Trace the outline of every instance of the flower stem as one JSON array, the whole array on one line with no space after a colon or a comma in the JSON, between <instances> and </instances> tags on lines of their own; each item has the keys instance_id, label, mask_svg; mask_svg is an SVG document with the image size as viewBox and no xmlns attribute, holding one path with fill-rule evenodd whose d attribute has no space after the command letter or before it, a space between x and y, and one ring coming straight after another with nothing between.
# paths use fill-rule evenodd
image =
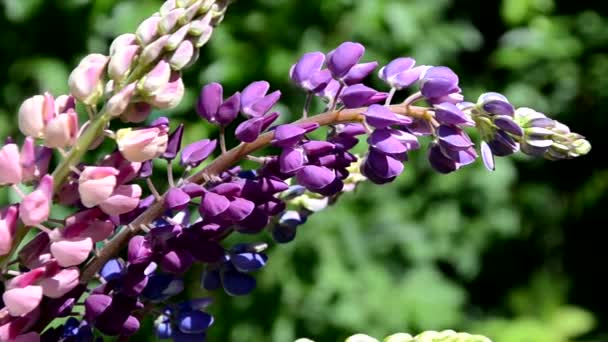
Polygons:
<instances>
[{"instance_id":1,"label":"flower stem","mask_svg":"<svg viewBox=\"0 0 608 342\"><path fill-rule=\"evenodd\" d=\"M303 113L302 118L305 119L309 116L308 115L309 111L313 96L313 94L309 92L306 97L303 109Z\"/></svg>"},{"instance_id":2,"label":"flower stem","mask_svg":"<svg viewBox=\"0 0 608 342\"><path fill-rule=\"evenodd\" d=\"M88 283L109 259L117 255L128 243L131 238L141 232L144 225L153 221L164 212L164 195L153 204L130 224L131 229L125 227L119 232L99 251L99 255L95 257L86 265L81 273L80 282L84 284ZM252 153L269 145L273 137L274 132L268 132L263 134L251 143L242 143L221 155L201 171L189 177L186 181L203 185L210 177L220 174L245 158ZM317 123L322 126L351 122L362 122L364 118L362 113L366 111L367 107L347 109L322 113L296 122L297 123ZM421 119L428 119L427 108L409 106L395 105L390 107L391 111L398 114Z\"/></svg>"},{"instance_id":3,"label":"flower stem","mask_svg":"<svg viewBox=\"0 0 608 342\"><path fill-rule=\"evenodd\" d=\"M225 135L225 128L226 127L222 126L220 128L219 138L220 142L220 146L222 154L226 153L227 151Z\"/></svg>"}]
</instances>

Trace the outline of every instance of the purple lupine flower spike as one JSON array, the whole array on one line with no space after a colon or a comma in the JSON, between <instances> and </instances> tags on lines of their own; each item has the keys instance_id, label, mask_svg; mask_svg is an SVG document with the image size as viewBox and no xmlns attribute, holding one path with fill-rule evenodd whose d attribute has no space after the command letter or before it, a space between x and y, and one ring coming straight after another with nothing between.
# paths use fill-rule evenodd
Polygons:
<instances>
[{"instance_id":1,"label":"purple lupine flower spike","mask_svg":"<svg viewBox=\"0 0 608 342\"><path fill-rule=\"evenodd\" d=\"M169 136L166 150L161 157L165 159L170 160L174 159L181 148L182 137L184 130L184 124L180 124L170 136Z\"/></svg>"},{"instance_id":2,"label":"purple lupine flower spike","mask_svg":"<svg viewBox=\"0 0 608 342\"><path fill-rule=\"evenodd\" d=\"M344 42L334 50L328 53L327 58L327 65L334 78L339 79L345 77L348 73L359 61L365 52L365 48L360 43Z\"/></svg>"}]
</instances>

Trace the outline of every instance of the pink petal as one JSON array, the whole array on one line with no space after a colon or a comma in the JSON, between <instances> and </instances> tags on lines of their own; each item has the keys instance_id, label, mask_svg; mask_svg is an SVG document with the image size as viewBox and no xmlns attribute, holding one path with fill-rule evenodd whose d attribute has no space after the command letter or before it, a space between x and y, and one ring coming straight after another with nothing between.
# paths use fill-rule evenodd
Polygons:
<instances>
[{"instance_id":1,"label":"pink petal","mask_svg":"<svg viewBox=\"0 0 608 342\"><path fill-rule=\"evenodd\" d=\"M42 287L33 285L22 288L16 288L5 291L2 298L11 316L22 316L27 314L36 309L42 300L43 295Z\"/></svg>"},{"instance_id":2,"label":"pink petal","mask_svg":"<svg viewBox=\"0 0 608 342\"><path fill-rule=\"evenodd\" d=\"M87 259L93 248L93 242L91 238L86 238L79 240L64 240L53 242L51 245L51 252L61 267L66 267L79 265Z\"/></svg>"},{"instance_id":3,"label":"pink petal","mask_svg":"<svg viewBox=\"0 0 608 342\"><path fill-rule=\"evenodd\" d=\"M78 285L79 276L80 274L78 268L73 267L71 268L63 269L51 277L44 279L39 283L43 290L43 294L48 297L53 298L59 298L66 294Z\"/></svg>"}]
</instances>

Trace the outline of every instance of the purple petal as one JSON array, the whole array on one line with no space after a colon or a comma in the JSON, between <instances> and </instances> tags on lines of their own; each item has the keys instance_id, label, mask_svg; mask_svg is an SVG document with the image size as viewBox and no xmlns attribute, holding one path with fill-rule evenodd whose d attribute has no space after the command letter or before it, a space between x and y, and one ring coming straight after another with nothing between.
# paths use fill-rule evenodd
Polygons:
<instances>
[{"instance_id":1,"label":"purple petal","mask_svg":"<svg viewBox=\"0 0 608 342\"><path fill-rule=\"evenodd\" d=\"M430 148L429 147L428 153L428 157L431 167L437 171L445 174L450 173L458 169L458 164L453 160L447 157L443 154L439 145L434 142Z\"/></svg>"},{"instance_id":2,"label":"purple petal","mask_svg":"<svg viewBox=\"0 0 608 342\"><path fill-rule=\"evenodd\" d=\"M368 87L362 84L357 84L348 87L344 90L340 97L342 101L347 108L354 108L364 106L370 103L372 99L378 92L374 89Z\"/></svg>"},{"instance_id":3,"label":"purple petal","mask_svg":"<svg viewBox=\"0 0 608 342\"><path fill-rule=\"evenodd\" d=\"M264 115L266 113L274 106L281 96L281 92L278 90L262 98L255 102L249 107L242 110L250 116L253 117Z\"/></svg>"},{"instance_id":4,"label":"purple petal","mask_svg":"<svg viewBox=\"0 0 608 342\"><path fill-rule=\"evenodd\" d=\"M222 284L227 294L234 296L239 296L248 294L254 290L256 286L256 280L250 275L246 274L233 270L229 270L227 271L221 272L221 276Z\"/></svg>"},{"instance_id":5,"label":"purple petal","mask_svg":"<svg viewBox=\"0 0 608 342\"><path fill-rule=\"evenodd\" d=\"M522 137L524 133L522 128L513 120L511 116L498 115L494 119L494 124L499 128L518 137Z\"/></svg>"},{"instance_id":6,"label":"purple petal","mask_svg":"<svg viewBox=\"0 0 608 342\"><path fill-rule=\"evenodd\" d=\"M434 106L435 110L435 116L438 121L443 124L456 125L474 125L474 122L467 116L455 105L451 103L445 102Z\"/></svg>"},{"instance_id":7,"label":"purple petal","mask_svg":"<svg viewBox=\"0 0 608 342\"><path fill-rule=\"evenodd\" d=\"M174 159L181 148L181 145L184 128L184 124L180 124L170 136L169 136L166 150L165 151L161 157L168 160Z\"/></svg>"},{"instance_id":8,"label":"purple petal","mask_svg":"<svg viewBox=\"0 0 608 342\"><path fill-rule=\"evenodd\" d=\"M412 123L412 119L408 117L398 115L389 110L387 107L375 104L373 104L368 108L364 114L367 123L375 128L386 128L392 125L406 125Z\"/></svg>"},{"instance_id":9,"label":"purple petal","mask_svg":"<svg viewBox=\"0 0 608 342\"><path fill-rule=\"evenodd\" d=\"M437 130L440 142L443 146L452 150L462 150L470 148L473 144L470 139L463 130L455 126L445 125L441 125Z\"/></svg>"},{"instance_id":10,"label":"purple petal","mask_svg":"<svg viewBox=\"0 0 608 342\"><path fill-rule=\"evenodd\" d=\"M292 68L290 74L291 79L298 85L302 85L305 81L310 80L312 76L316 73L320 71L325 61L325 55L320 52L311 52L303 55L298 61Z\"/></svg>"},{"instance_id":11,"label":"purple petal","mask_svg":"<svg viewBox=\"0 0 608 342\"><path fill-rule=\"evenodd\" d=\"M312 165L308 165L303 168L297 173L296 178L299 184L303 186L312 191L321 189L333 182L336 176L333 171L325 167L318 166Z\"/></svg>"},{"instance_id":12,"label":"purple petal","mask_svg":"<svg viewBox=\"0 0 608 342\"><path fill-rule=\"evenodd\" d=\"M203 195L201 203L199 209L202 215L207 216L214 217L224 212L228 209L230 205L230 201L224 196L212 192L208 192Z\"/></svg>"},{"instance_id":13,"label":"purple petal","mask_svg":"<svg viewBox=\"0 0 608 342\"><path fill-rule=\"evenodd\" d=\"M458 77L450 68L444 67L432 67L427 70L423 76L421 82L421 92L425 98L433 98L445 96L458 91Z\"/></svg>"},{"instance_id":14,"label":"purple petal","mask_svg":"<svg viewBox=\"0 0 608 342\"><path fill-rule=\"evenodd\" d=\"M215 123L218 110L223 100L223 91L222 86L218 83L211 83L202 88L198 101L196 109L198 114L203 118L210 122Z\"/></svg>"},{"instance_id":15,"label":"purple petal","mask_svg":"<svg viewBox=\"0 0 608 342\"><path fill-rule=\"evenodd\" d=\"M258 81L250 84L242 91L241 96L241 108L247 108L251 106L254 102L261 98L265 96L268 91L270 87L269 83L265 81Z\"/></svg>"},{"instance_id":16,"label":"purple petal","mask_svg":"<svg viewBox=\"0 0 608 342\"><path fill-rule=\"evenodd\" d=\"M242 122L235 130L235 135L240 141L249 143L255 141L260 134L261 134L264 123L264 119L261 117L255 117Z\"/></svg>"},{"instance_id":17,"label":"purple petal","mask_svg":"<svg viewBox=\"0 0 608 342\"><path fill-rule=\"evenodd\" d=\"M230 124L238 115L240 108L240 93L237 92L223 102L220 106L217 113L217 122L222 126L226 126Z\"/></svg>"},{"instance_id":18,"label":"purple petal","mask_svg":"<svg viewBox=\"0 0 608 342\"><path fill-rule=\"evenodd\" d=\"M369 144L377 151L384 154L389 155L398 155L407 152L407 149L405 145L401 143L401 141L392 135L390 130L384 129L378 129L373 132L368 139Z\"/></svg>"},{"instance_id":19,"label":"purple petal","mask_svg":"<svg viewBox=\"0 0 608 342\"><path fill-rule=\"evenodd\" d=\"M274 136L271 142L274 146L282 147L283 148L292 147L298 143L304 136L306 134L317 128L320 125L316 124L306 126L295 124L287 124L278 126L274 131Z\"/></svg>"},{"instance_id":20,"label":"purple petal","mask_svg":"<svg viewBox=\"0 0 608 342\"><path fill-rule=\"evenodd\" d=\"M208 139L204 139L193 143L185 147L182 152L181 160L181 164L184 166L188 165L194 167L198 165L209 157L214 151L217 145L217 141Z\"/></svg>"},{"instance_id":21,"label":"purple petal","mask_svg":"<svg viewBox=\"0 0 608 342\"><path fill-rule=\"evenodd\" d=\"M377 68L378 64L376 61L372 62L357 64L351 68L347 75L345 76L343 80L345 84L350 85L356 84L361 82L373 72Z\"/></svg>"},{"instance_id":22,"label":"purple petal","mask_svg":"<svg viewBox=\"0 0 608 342\"><path fill-rule=\"evenodd\" d=\"M250 272L259 270L265 266L268 258L265 254L257 253L252 253L247 252L231 255L230 260L237 270L241 272Z\"/></svg>"},{"instance_id":23,"label":"purple petal","mask_svg":"<svg viewBox=\"0 0 608 342\"><path fill-rule=\"evenodd\" d=\"M396 177L402 173L404 169L404 166L402 162L396 159L386 155L372 151L370 151L365 161L365 163L373 173L376 176L382 179L392 179Z\"/></svg>"},{"instance_id":24,"label":"purple petal","mask_svg":"<svg viewBox=\"0 0 608 342\"><path fill-rule=\"evenodd\" d=\"M237 222L241 221L248 217L251 214L255 207L254 203L250 201L240 197L236 197L231 201L228 209L223 213L222 218L230 221Z\"/></svg>"},{"instance_id":25,"label":"purple petal","mask_svg":"<svg viewBox=\"0 0 608 342\"><path fill-rule=\"evenodd\" d=\"M490 171L494 171L495 169L495 162L494 157L490 148L488 144L484 141L482 141L481 144L481 153L483 162L486 168Z\"/></svg>"},{"instance_id":26,"label":"purple petal","mask_svg":"<svg viewBox=\"0 0 608 342\"><path fill-rule=\"evenodd\" d=\"M186 251L181 249L179 250L171 251L163 255L160 264L164 272L179 274L183 273L188 270L194 261L192 255Z\"/></svg>"},{"instance_id":27,"label":"purple petal","mask_svg":"<svg viewBox=\"0 0 608 342\"><path fill-rule=\"evenodd\" d=\"M340 45L334 50L327 54L328 59L327 64L328 67L335 79L344 77L350 71L353 66L357 64L365 52L365 48L360 43L346 42Z\"/></svg>"},{"instance_id":28,"label":"purple petal","mask_svg":"<svg viewBox=\"0 0 608 342\"><path fill-rule=\"evenodd\" d=\"M381 69L379 73L380 78L390 83L393 78L402 73L413 68L416 62L413 58L405 57L401 57L403 58L398 58L392 61Z\"/></svg>"},{"instance_id":29,"label":"purple petal","mask_svg":"<svg viewBox=\"0 0 608 342\"><path fill-rule=\"evenodd\" d=\"M289 147L284 149L279 157L280 172L287 174L292 174L298 171L304 166L305 162L305 157L302 148L293 148Z\"/></svg>"},{"instance_id":30,"label":"purple petal","mask_svg":"<svg viewBox=\"0 0 608 342\"><path fill-rule=\"evenodd\" d=\"M191 199L189 195L180 188L172 188L166 193L165 200L164 204L166 209L179 210L186 208Z\"/></svg>"},{"instance_id":31,"label":"purple petal","mask_svg":"<svg viewBox=\"0 0 608 342\"><path fill-rule=\"evenodd\" d=\"M195 310L189 311L181 312L177 319L179 324L178 323L178 327L181 332L185 334L199 334L204 332L212 325L214 321L213 316L205 312ZM204 341L204 339L200 339L197 341Z\"/></svg>"}]
</instances>

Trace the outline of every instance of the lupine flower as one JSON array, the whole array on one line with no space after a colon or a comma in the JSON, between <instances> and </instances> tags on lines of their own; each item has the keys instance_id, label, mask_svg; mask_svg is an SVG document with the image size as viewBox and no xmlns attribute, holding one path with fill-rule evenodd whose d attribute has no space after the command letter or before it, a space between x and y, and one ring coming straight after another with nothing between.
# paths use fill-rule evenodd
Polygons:
<instances>
[{"instance_id":1,"label":"lupine flower","mask_svg":"<svg viewBox=\"0 0 608 342\"><path fill-rule=\"evenodd\" d=\"M176 107L181 101L183 97L185 92L185 87L181 75L177 72L173 72L170 77L168 83L148 100L149 103L156 107L160 109L170 109Z\"/></svg>"},{"instance_id":2,"label":"lupine flower","mask_svg":"<svg viewBox=\"0 0 608 342\"><path fill-rule=\"evenodd\" d=\"M116 82L121 82L128 74L131 70L138 52L140 51L140 47L138 45L128 44L120 45L116 44L111 48L111 52L110 59L108 65L108 74L110 78Z\"/></svg>"},{"instance_id":3,"label":"lupine flower","mask_svg":"<svg viewBox=\"0 0 608 342\"><path fill-rule=\"evenodd\" d=\"M241 111L246 117L251 118L260 117L269 111L277 102L281 95L280 91L276 91L266 95L270 87L269 83L265 81L258 81L252 83L243 90L241 94Z\"/></svg>"},{"instance_id":4,"label":"lupine flower","mask_svg":"<svg viewBox=\"0 0 608 342\"><path fill-rule=\"evenodd\" d=\"M346 42L340 45L334 50L328 53L327 58L327 65L334 78L339 79L347 75L350 70L357 64L365 52L365 49L360 43Z\"/></svg>"},{"instance_id":5,"label":"lupine flower","mask_svg":"<svg viewBox=\"0 0 608 342\"><path fill-rule=\"evenodd\" d=\"M212 83L205 86L201 91L196 109L200 116L210 122L221 126L225 126L231 123L237 116L240 110L241 96L238 92L234 94L226 100L223 99L223 89L221 85L217 83Z\"/></svg>"},{"instance_id":6,"label":"lupine flower","mask_svg":"<svg viewBox=\"0 0 608 342\"><path fill-rule=\"evenodd\" d=\"M416 63L414 59L408 57L406 58L399 58L392 61L388 64L380 69L378 76L384 81L392 87L399 90L410 86L419 80L420 76L430 67L424 66L413 67Z\"/></svg>"},{"instance_id":7,"label":"lupine flower","mask_svg":"<svg viewBox=\"0 0 608 342\"><path fill-rule=\"evenodd\" d=\"M26 137L21 150L20 159L22 170L22 182L30 182L38 179L49 172L48 170L52 154L52 150L43 146L35 146L33 137Z\"/></svg>"},{"instance_id":8,"label":"lupine flower","mask_svg":"<svg viewBox=\"0 0 608 342\"><path fill-rule=\"evenodd\" d=\"M11 251L13 239L17 229L18 207L17 205L13 205L6 208L0 209L0 256L6 255Z\"/></svg>"},{"instance_id":9,"label":"lupine flower","mask_svg":"<svg viewBox=\"0 0 608 342\"><path fill-rule=\"evenodd\" d=\"M315 93L323 90L328 84L332 78L330 71L326 69L322 71L322 67L325 61L325 55L320 52L311 52L303 55L296 64L293 65L290 70L290 78L299 87L309 92Z\"/></svg>"},{"instance_id":10,"label":"lupine flower","mask_svg":"<svg viewBox=\"0 0 608 342\"><path fill-rule=\"evenodd\" d=\"M2 167L2 171L0 174L0 185L11 184L17 184L21 182L22 178L22 169L18 147L16 144L12 143L3 146L0 150L0 164Z\"/></svg>"},{"instance_id":11,"label":"lupine flower","mask_svg":"<svg viewBox=\"0 0 608 342\"><path fill-rule=\"evenodd\" d=\"M124 113L127 109L135 93L136 89L135 83L131 83L119 91L110 98L107 103L106 108L106 112L110 115L115 117L120 115Z\"/></svg>"},{"instance_id":12,"label":"lupine flower","mask_svg":"<svg viewBox=\"0 0 608 342\"><path fill-rule=\"evenodd\" d=\"M447 96L453 93L459 92L458 84L459 80L457 75L450 69L446 67L431 67L425 71L420 80L420 90L423 96L427 98L437 98Z\"/></svg>"},{"instance_id":13,"label":"lupine flower","mask_svg":"<svg viewBox=\"0 0 608 342\"><path fill-rule=\"evenodd\" d=\"M182 150L180 165L187 166L196 167L205 160L213 153L217 146L217 141L215 140L204 139L188 145Z\"/></svg>"},{"instance_id":14,"label":"lupine flower","mask_svg":"<svg viewBox=\"0 0 608 342\"><path fill-rule=\"evenodd\" d=\"M109 58L106 56L99 54L91 54L86 56L72 72L69 77L68 83L70 88L70 92L75 98L84 103L90 105L95 104L103 93L103 77Z\"/></svg>"},{"instance_id":15,"label":"lupine flower","mask_svg":"<svg viewBox=\"0 0 608 342\"><path fill-rule=\"evenodd\" d=\"M116 176L120 173L118 170L112 167L85 167L79 177L78 191L83 205L89 208L96 206L108 199L115 189L117 184Z\"/></svg>"},{"instance_id":16,"label":"lupine flower","mask_svg":"<svg viewBox=\"0 0 608 342\"><path fill-rule=\"evenodd\" d=\"M39 138L43 136L46 123L54 116L55 110L54 98L48 92L43 95L36 95L24 101L21 105L18 112L18 123L20 131L25 135L35 138Z\"/></svg>"},{"instance_id":17,"label":"lupine flower","mask_svg":"<svg viewBox=\"0 0 608 342\"><path fill-rule=\"evenodd\" d=\"M152 106L145 102L138 102L134 103L130 103L124 111L120 114L120 119L125 122L140 123L146 120L150 114L152 110Z\"/></svg>"},{"instance_id":18,"label":"lupine flower","mask_svg":"<svg viewBox=\"0 0 608 342\"><path fill-rule=\"evenodd\" d=\"M279 117L279 114L275 112L276 113L270 113L263 116L258 117L254 117L241 123L235 130L235 135L240 141L249 143L252 142L263 132Z\"/></svg>"},{"instance_id":19,"label":"lupine flower","mask_svg":"<svg viewBox=\"0 0 608 342\"><path fill-rule=\"evenodd\" d=\"M45 175L41 180L36 190L26 196L21 202L19 212L19 217L24 224L30 226L35 226L47 220L50 213L50 209L53 191L53 178L49 175Z\"/></svg>"},{"instance_id":20,"label":"lupine flower","mask_svg":"<svg viewBox=\"0 0 608 342\"><path fill-rule=\"evenodd\" d=\"M168 140L167 129L165 126L160 126L156 127L152 127L139 129L124 128L117 131L117 142L119 150L126 159L133 162L144 162L158 157L164 153L167 147Z\"/></svg>"},{"instance_id":21,"label":"lupine flower","mask_svg":"<svg viewBox=\"0 0 608 342\"><path fill-rule=\"evenodd\" d=\"M379 92L362 84L356 84L346 88L341 95L340 98L344 105L348 108L353 108L370 105L376 103L380 102L385 100L388 95L385 93Z\"/></svg>"},{"instance_id":22,"label":"lupine flower","mask_svg":"<svg viewBox=\"0 0 608 342\"><path fill-rule=\"evenodd\" d=\"M290 210L285 212L281 215L279 220L272 230L272 236L274 240L278 243L287 243L291 241L296 237L297 227L301 225L306 222L306 216L297 211Z\"/></svg>"}]
</instances>

